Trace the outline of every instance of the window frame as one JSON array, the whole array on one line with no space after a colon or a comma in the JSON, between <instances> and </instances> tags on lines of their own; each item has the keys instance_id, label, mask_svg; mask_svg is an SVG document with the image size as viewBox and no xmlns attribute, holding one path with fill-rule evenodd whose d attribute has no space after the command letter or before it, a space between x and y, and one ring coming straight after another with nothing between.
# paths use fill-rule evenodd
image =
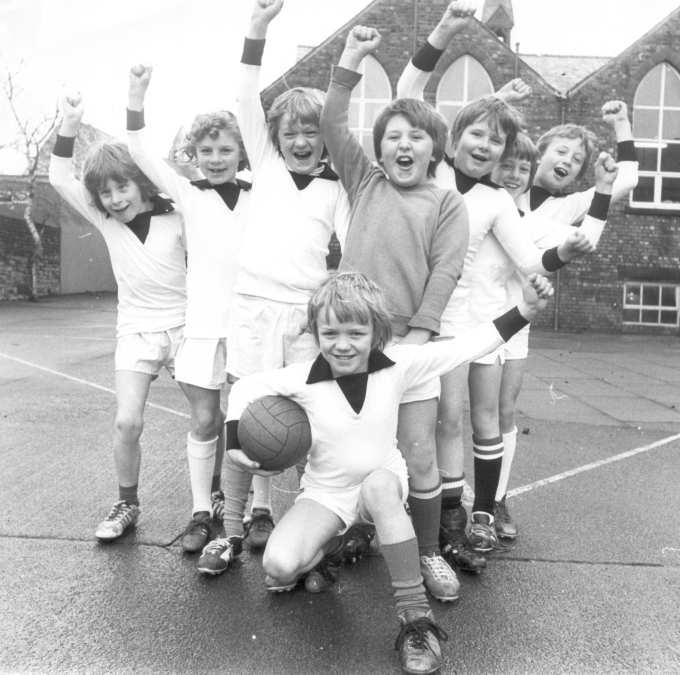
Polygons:
<instances>
[{"instance_id":1,"label":"window frame","mask_svg":"<svg viewBox=\"0 0 680 675\"><path fill-rule=\"evenodd\" d=\"M631 191L629 198L629 205L632 210L648 210L652 209L667 212L675 212L680 211L680 200L676 202L662 202L662 189L664 179L674 179L680 181L680 171L665 171L661 169L662 159L662 152L668 148L669 144L676 145L680 151L680 139L663 139L664 119L664 112L668 111L680 114L680 106L664 106L667 78L673 72L680 86L680 72L669 63L665 61L657 64L644 75L636 89L633 105L633 122L636 110L656 111L657 115L657 134L656 138L638 137L634 127L633 132L636 148L646 149L653 149L657 151L656 164L656 170L649 170L639 169L638 174L640 179L647 178L653 178L653 201L639 201L634 199L635 190ZM655 105L641 104L634 103L639 91L646 78L650 77L656 69L661 69L658 101Z\"/></svg>"},{"instance_id":2,"label":"window frame","mask_svg":"<svg viewBox=\"0 0 680 675\"><path fill-rule=\"evenodd\" d=\"M372 160L375 160L372 139L374 120L370 120L370 125L366 125L366 110L367 104L380 104L384 107L390 104L393 99L392 85L388 75L381 63L373 55L368 55L362 60L358 71L363 76L359 82L352 91L350 99L350 109L353 103L358 105L357 118L357 126L349 126L351 131ZM388 98L365 97L368 80L366 73L366 64L370 61L379 69L384 79L383 84L387 84ZM367 147L364 142L367 138L370 142Z\"/></svg>"},{"instance_id":3,"label":"window frame","mask_svg":"<svg viewBox=\"0 0 680 675\"><path fill-rule=\"evenodd\" d=\"M622 297L622 325L668 328L676 328L680 326L680 284L669 282L660 282L629 280L623 282ZM655 305L644 304L644 295L645 287L653 287L658 289L659 302ZM675 306L662 306L663 288L672 288L675 292ZM627 302L627 295L635 286L639 295L639 303L635 304ZM661 315L663 311L676 313L675 323L661 322ZM649 312L656 311L658 318L656 322L644 321L642 316L645 311ZM624 317L626 310L638 310L638 321L626 320Z\"/></svg>"}]
</instances>

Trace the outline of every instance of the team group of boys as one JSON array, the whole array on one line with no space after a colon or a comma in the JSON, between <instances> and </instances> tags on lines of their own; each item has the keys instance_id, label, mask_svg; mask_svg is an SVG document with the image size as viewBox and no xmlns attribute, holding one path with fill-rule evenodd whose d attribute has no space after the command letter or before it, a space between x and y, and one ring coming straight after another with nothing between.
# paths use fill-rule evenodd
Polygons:
<instances>
[{"instance_id":1,"label":"team group of boys","mask_svg":"<svg viewBox=\"0 0 680 675\"><path fill-rule=\"evenodd\" d=\"M128 143L105 143L89 150L79 182L74 175L71 156L84 108L78 94L64 97L62 123L50 165L50 181L64 198L104 234L119 290L115 366L117 409L112 442L120 496L94 534L103 542L119 538L140 517L138 489L143 412L150 385L164 366L178 382L192 409L186 449L194 508L181 542L185 552L200 552L198 570L220 575L242 551L243 541L264 550L263 565L269 591L290 590L301 583L312 593L334 584L342 556L357 556L375 536L390 575L400 627L397 647L404 672L429 674L442 665L440 641L447 636L434 620L425 591L443 602L457 599L460 586L453 568L478 573L499 539L518 536L504 500L517 441L514 412L528 350L528 322L553 291L545 275L597 247L611 201L625 196L637 183L637 167L626 105L617 100L604 103L603 118L616 133L618 164L605 152L595 160L595 188L566 194L591 163L596 140L584 127L568 124L551 129L534 146L513 103L531 95L521 79L461 108L451 128L423 98L424 88L441 54L474 13L470 0L452 1L426 42L407 65L397 85L397 99L379 114L372 133L376 161L369 158L349 128L349 105L362 60L377 49L381 38L375 28L353 27L326 94L301 86L279 95L265 115L259 96L260 67L268 25L282 9L283 0L255 0L243 51L235 111L197 115L183 149L205 178L190 181L149 150L143 107L152 69L138 65L129 70ZM268 393L289 396L304 406L314 437L295 503L273 526L270 476L239 448L238 417L249 402ZM474 461L474 502L469 520L463 504L463 407L469 389ZM334 233L343 251L338 272L327 270L328 243ZM232 383L225 419L219 396L228 377ZM239 176L249 166L252 183ZM251 513L245 514L252 483Z\"/></svg>"}]
</instances>

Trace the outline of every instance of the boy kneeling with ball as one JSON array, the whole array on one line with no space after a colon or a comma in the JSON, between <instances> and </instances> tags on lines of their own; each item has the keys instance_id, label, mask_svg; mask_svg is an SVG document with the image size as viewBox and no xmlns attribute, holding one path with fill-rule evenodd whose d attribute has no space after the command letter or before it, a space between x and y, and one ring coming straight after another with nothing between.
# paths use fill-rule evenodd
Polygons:
<instances>
[{"instance_id":1,"label":"boy kneeling with ball","mask_svg":"<svg viewBox=\"0 0 680 675\"><path fill-rule=\"evenodd\" d=\"M337 577L335 558L342 544L341 535L354 523L373 522L392 583L401 630L397 641L402 669L408 673L431 673L442 665L440 640L448 637L434 620L421 578L418 546L413 526L404 507L408 493L407 466L395 442L399 404L405 390L495 349L526 325L553 292L549 280L533 274L518 306L489 323L484 324L455 339L432 342L423 345L391 344L390 319L381 290L360 273L348 272L332 276L313 294L308 307L309 326L318 343L321 354L313 361L241 378L231 389L227 426L227 449L233 461L255 473L260 467L240 449L237 431L239 417L250 403L264 396L286 396L301 405L311 424L312 443L301 484L302 492L276 526L265 549L263 563L270 591L292 590L303 578L307 590L317 591Z\"/></svg>"}]
</instances>

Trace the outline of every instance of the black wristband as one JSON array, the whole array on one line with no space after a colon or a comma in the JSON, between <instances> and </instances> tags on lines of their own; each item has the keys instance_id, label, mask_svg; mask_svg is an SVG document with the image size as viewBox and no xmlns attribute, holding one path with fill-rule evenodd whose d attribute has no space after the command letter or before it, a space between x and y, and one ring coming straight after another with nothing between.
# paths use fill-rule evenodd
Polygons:
<instances>
[{"instance_id":1,"label":"black wristband","mask_svg":"<svg viewBox=\"0 0 680 675\"><path fill-rule=\"evenodd\" d=\"M242 64L260 66L262 61L265 43L265 39L257 39L245 38L241 60Z\"/></svg>"},{"instance_id":2,"label":"black wristband","mask_svg":"<svg viewBox=\"0 0 680 675\"><path fill-rule=\"evenodd\" d=\"M53 152L54 155L64 158L69 158L73 157L75 137L66 137L58 134L54 147Z\"/></svg>"},{"instance_id":3,"label":"black wristband","mask_svg":"<svg viewBox=\"0 0 680 675\"><path fill-rule=\"evenodd\" d=\"M637 161L637 157L635 145L633 140L628 140L617 143L617 161Z\"/></svg>"},{"instance_id":4,"label":"black wristband","mask_svg":"<svg viewBox=\"0 0 680 675\"><path fill-rule=\"evenodd\" d=\"M611 201L611 195L595 192L588 213L588 215L599 220L606 220L607 218L609 208Z\"/></svg>"},{"instance_id":5,"label":"black wristband","mask_svg":"<svg viewBox=\"0 0 680 675\"><path fill-rule=\"evenodd\" d=\"M239 420L228 420L226 423L226 449L241 449L240 442L238 438L238 426Z\"/></svg>"},{"instance_id":6,"label":"black wristband","mask_svg":"<svg viewBox=\"0 0 680 675\"><path fill-rule=\"evenodd\" d=\"M139 131L145 127L144 111L134 111L127 108L127 131Z\"/></svg>"},{"instance_id":7,"label":"black wristband","mask_svg":"<svg viewBox=\"0 0 680 675\"><path fill-rule=\"evenodd\" d=\"M432 72L436 65L444 50L433 47L427 40L424 45L415 53L412 59L413 65L420 70L427 72Z\"/></svg>"},{"instance_id":8,"label":"black wristband","mask_svg":"<svg viewBox=\"0 0 680 675\"><path fill-rule=\"evenodd\" d=\"M528 320L522 316L517 307L515 307L495 319L493 322L502 339L506 342L514 335L525 326L529 324Z\"/></svg>"},{"instance_id":9,"label":"black wristband","mask_svg":"<svg viewBox=\"0 0 680 675\"><path fill-rule=\"evenodd\" d=\"M557 246L552 248L548 249L543 253L542 262L544 269L549 272L553 272L563 267L566 263L559 258L557 251Z\"/></svg>"}]
</instances>

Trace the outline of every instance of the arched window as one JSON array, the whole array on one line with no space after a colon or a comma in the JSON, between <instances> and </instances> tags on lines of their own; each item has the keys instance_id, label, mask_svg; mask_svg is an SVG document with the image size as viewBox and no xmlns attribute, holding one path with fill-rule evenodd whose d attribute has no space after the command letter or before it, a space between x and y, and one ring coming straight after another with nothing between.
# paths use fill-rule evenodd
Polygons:
<instances>
[{"instance_id":1,"label":"arched window","mask_svg":"<svg viewBox=\"0 0 680 675\"><path fill-rule=\"evenodd\" d=\"M680 209L680 75L669 63L661 63L650 70L641 81L635 93L633 108L633 131L640 163L639 182L631 197L631 205L668 209Z\"/></svg>"},{"instance_id":2,"label":"arched window","mask_svg":"<svg viewBox=\"0 0 680 675\"><path fill-rule=\"evenodd\" d=\"M372 138L372 130L374 121L381 110L392 101L392 88L388 77L384 69L376 59L369 55L362 61L359 71L364 75L353 91L350 102L349 115L349 127L355 133L363 148L370 157L374 158Z\"/></svg>"},{"instance_id":3,"label":"arched window","mask_svg":"<svg viewBox=\"0 0 680 675\"><path fill-rule=\"evenodd\" d=\"M437 109L447 120L450 127L460 109L469 102L493 93L493 85L485 69L476 59L469 55L463 55L451 64L441 79L437 91Z\"/></svg>"}]
</instances>

